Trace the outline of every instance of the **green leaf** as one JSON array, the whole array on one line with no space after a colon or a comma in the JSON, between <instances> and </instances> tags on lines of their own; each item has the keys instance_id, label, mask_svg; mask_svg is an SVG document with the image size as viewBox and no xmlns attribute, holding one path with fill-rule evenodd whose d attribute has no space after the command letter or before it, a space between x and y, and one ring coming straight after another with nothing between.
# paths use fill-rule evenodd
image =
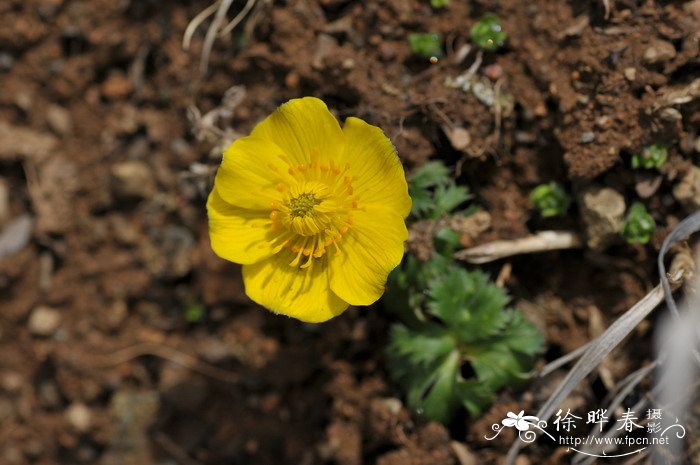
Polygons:
<instances>
[{"instance_id":1,"label":"green leaf","mask_svg":"<svg viewBox=\"0 0 700 465\"><path fill-rule=\"evenodd\" d=\"M507 314L502 311L508 300L503 289L489 284L487 276L478 271L469 272L461 268L451 267L440 279L436 279L431 282L429 289L430 300L428 306L430 313L440 319L449 327L459 335L460 341L469 343L484 339L499 332L507 320Z\"/></svg>"},{"instance_id":2,"label":"green leaf","mask_svg":"<svg viewBox=\"0 0 700 465\"><path fill-rule=\"evenodd\" d=\"M474 380L464 380L457 383L455 390L457 397L461 403L467 410L472 417L478 417L484 409L494 401L496 396L493 390L487 384Z\"/></svg>"},{"instance_id":3,"label":"green leaf","mask_svg":"<svg viewBox=\"0 0 700 465\"><path fill-rule=\"evenodd\" d=\"M434 194L435 202L435 208L432 215L433 219L436 219L443 215L448 213L470 198L468 191L465 187L458 186L454 185L442 185L437 187Z\"/></svg>"},{"instance_id":4,"label":"green leaf","mask_svg":"<svg viewBox=\"0 0 700 465\"><path fill-rule=\"evenodd\" d=\"M446 257L450 257L457 251L460 246L460 241L461 237L460 234L449 228L445 227L440 229L435 233L434 240L434 245L436 252Z\"/></svg>"},{"instance_id":5,"label":"green leaf","mask_svg":"<svg viewBox=\"0 0 700 465\"><path fill-rule=\"evenodd\" d=\"M630 208L622 227L621 234L629 243L638 243L645 244L650 241L654 233L656 225L654 219L647 211L646 207L641 202L635 202Z\"/></svg>"},{"instance_id":6,"label":"green leaf","mask_svg":"<svg viewBox=\"0 0 700 465\"><path fill-rule=\"evenodd\" d=\"M409 194L413 200L412 215L416 218L437 219L444 215L449 213L465 201L469 200L470 196L466 187L456 185L447 168L442 162L432 161L425 164L413 172L409 177Z\"/></svg>"},{"instance_id":7,"label":"green leaf","mask_svg":"<svg viewBox=\"0 0 700 465\"><path fill-rule=\"evenodd\" d=\"M666 163L668 156L668 150L666 146L659 144L655 144L643 148L641 153L633 155L631 160L632 168L657 169L661 168Z\"/></svg>"},{"instance_id":8,"label":"green leaf","mask_svg":"<svg viewBox=\"0 0 700 465\"><path fill-rule=\"evenodd\" d=\"M430 0L430 3L432 7L437 9L442 8L443 8L449 5L450 1L451 0Z\"/></svg>"},{"instance_id":9,"label":"green leaf","mask_svg":"<svg viewBox=\"0 0 700 465\"><path fill-rule=\"evenodd\" d=\"M547 217L560 216L565 214L571 202L570 198L562 186L554 181L549 183L538 185L531 193L529 198L532 204L539 210L542 217Z\"/></svg>"},{"instance_id":10,"label":"green leaf","mask_svg":"<svg viewBox=\"0 0 700 465\"><path fill-rule=\"evenodd\" d=\"M429 161L411 173L409 180L412 186L414 186L419 189L423 189L440 185L450 184L449 183L451 179L447 167L442 162L434 161Z\"/></svg>"},{"instance_id":11,"label":"green leaf","mask_svg":"<svg viewBox=\"0 0 700 465\"><path fill-rule=\"evenodd\" d=\"M535 329L534 325L525 319L520 311L512 311L510 320L502 336L506 342L507 346L512 350L530 356L535 356L541 352L544 341L542 335Z\"/></svg>"},{"instance_id":12,"label":"green leaf","mask_svg":"<svg viewBox=\"0 0 700 465\"><path fill-rule=\"evenodd\" d=\"M443 422L448 422L453 415L458 402L455 391L458 374L460 356L458 351L454 350L447 355L439 366L435 371L430 384L422 394L421 399L417 402L416 408L424 414L427 418Z\"/></svg>"},{"instance_id":13,"label":"green leaf","mask_svg":"<svg viewBox=\"0 0 700 465\"><path fill-rule=\"evenodd\" d=\"M471 38L478 46L485 50L494 51L504 45L507 35L503 30L500 18L492 14L485 14L478 22L474 24L471 30Z\"/></svg>"},{"instance_id":14,"label":"green leaf","mask_svg":"<svg viewBox=\"0 0 700 465\"><path fill-rule=\"evenodd\" d=\"M192 302L186 306L185 311L185 320L190 323L198 323L204 318L205 314L205 310L203 305L196 302Z\"/></svg>"},{"instance_id":15,"label":"green leaf","mask_svg":"<svg viewBox=\"0 0 700 465\"><path fill-rule=\"evenodd\" d=\"M442 329L436 326L428 326L421 331L413 331L402 325L394 325L391 332L388 354L389 367L393 377L403 384L407 391L407 401L409 406L429 418L440 421L448 421L457 402L454 392L454 386L457 379L459 363L459 353L456 349L455 341Z\"/></svg>"},{"instance_id":16,"label":"green leaf","mask_svg":"<svg viewBox=\"0 0 700 465\"><path fill-rule=\"evenodd\" d=\"M425 58L441 57L443 53L442 49L440 36L435 33L413 33L409 35L409 44L412 51L415 54Z\"/></svg>"},{"instance_id":17,"label":"green leaf","mask_svg":"<svg viewBox=\"0 0 700 465\"><path fill-rule=\"evenodd\" d=\"M499 341L490 344L484 348L479 355L474 357L472 361L472 366L477 375L479 381L489 386L494 390L499 389L510 384L519 384L526 376L528 370L524 369L516 355L512 352L504 341Z\"/></svg>"},{"instance_id":18,"label":"green leaf","mask_svg":"<svg viewBox=\"0 0 700 465\"><path fill-rule=\"evenodd\" d=\"M437 327L431 326L426 327L422 332L413 331L402 325L395 325L391 331L391 344L393 353L405 359L406 363L410 366L418 365L425 366L429 366L455 348L455 341L446 333Z\"/></svg>"}]
</instances>

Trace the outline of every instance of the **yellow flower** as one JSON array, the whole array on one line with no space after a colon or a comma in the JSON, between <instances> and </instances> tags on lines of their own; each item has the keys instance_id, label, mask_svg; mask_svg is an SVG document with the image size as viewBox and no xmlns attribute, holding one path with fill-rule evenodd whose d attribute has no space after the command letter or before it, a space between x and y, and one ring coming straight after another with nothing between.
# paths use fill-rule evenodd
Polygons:
<instances>
[{"instance_id":1,"label":"yellow flower","mask_svg":"<svg viewBox=\"0 0 700 465\"><path fill-rule=\"evenodd\" d=\"M393 145L380 129L354 117L347 118L342 129L322 101L316 98L308 97L289 101L255 127L251 135L237 140L226 150L207 203L211 244L216 254L225 259L241 264L246 292L252 300L276 313L282 313L306 322L322 322L340 314L350 305L370 305L382 295L389 272L399 264L403 255L407 231L404 221L411 208L404 172Z\"/></svg>"}]
</instances>

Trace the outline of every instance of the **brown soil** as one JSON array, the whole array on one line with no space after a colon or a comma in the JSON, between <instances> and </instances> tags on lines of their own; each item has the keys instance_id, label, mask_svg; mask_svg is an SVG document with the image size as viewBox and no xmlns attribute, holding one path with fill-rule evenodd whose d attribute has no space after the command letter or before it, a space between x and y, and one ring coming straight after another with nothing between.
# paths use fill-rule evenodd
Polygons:
<instances>
[{"instance_id":1,"label":"brown soil","mask_svg":"<svg viewBox=\"0 0 700 465\"><path fill-rule=\"evenodd\" d=\"M380 308L356 309L320 327L273 316L250 302L243 291L239 267L216 258L209 248L204 201L219 142L187 116L193 104L203 113L217 108L229 87L244 86L245 96L218 124L244 134L285 99L306 95L320 96L342 117L356 115L384 128L409 170L430 158L445 160L492 218L492 226L476 242L519 237L537 229L584 229L576 207L562 219L540 220L526 199L533 186L556 178L575 194L592 185L613 187L632 202L638 177L629 167L629 156L652 142L669 144L669 157L659 189L646 202L659 227L651 247L634 247L618 242L603 252L560 252L513 258L507 285L515 300L548 336L547 360L587 342L594 333L593 315L605 325L645 294L655 281L654 254L666 231L685 214L671 190L688 171L698 151L700 2L615 0L608 17L604 1L453 1L445 10L431 10L428 0L323 0L258 2L247 22L229 38L217 40L205 78L197 73L204 32L197 31L191 51L182 50L182 37L189 20L209 5L205 1L114 0L6 0L0 4L0 184L9 190L7 209L0 203L0 229L27 213L35 220L28 244L0 260L0 464L110 464L331 463L343 465L453 464L467 455L480 464L500 462L513 438L491 443L482 438L507 410L536 409L550 385L505 392L489 413L477 422L462 415L449 427L425 422L400 404L401 393L387 378L383 352L390 323ZM457 63L458 50L469 41L469 28L484 12L499 14L509 35L506 49L486 55L477 75L514 102L512 111L494 111L471 93L444 85L474 63L475 51ZM650 329L643 326L609 368L616 381L649 359ZM434 30L446 38L447 55L434 65L411 56L407 34ZM585 405L601 395L593 379L572 401ZM468 130L469 145L452 144L446 133L455 126ZM532 460L556 457L553 450L538 448L526 452ZM198 323L188 323L185 311L197 307L206 313ZM502 264L485 267L495 277Z\"/></svg>"}]
</instances>

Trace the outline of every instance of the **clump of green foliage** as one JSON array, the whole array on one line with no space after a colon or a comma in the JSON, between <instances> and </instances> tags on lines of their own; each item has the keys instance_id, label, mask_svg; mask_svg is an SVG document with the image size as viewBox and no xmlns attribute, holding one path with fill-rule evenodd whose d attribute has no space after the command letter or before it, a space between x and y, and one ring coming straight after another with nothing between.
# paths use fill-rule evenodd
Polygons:
<instances>
[{"instance_id":1,"label":"clump of green foliage","mask_svg":"<svg viewBox=\"0 0 700 465\"><path fill-rule=\"evenodd\" d=\"M644 147L640 154L633 155L631 160L632 168L657 169L661 168L666 163L668 156L668 150L666 146L658 144L652 144L654 145Z\"/></svg>"},{"instance_id":2,"label":"clump of green foliage","mask_svg":"<svg viewBox=\"0 0 700 465\"><path fill-rule=\"evenodd\" d=\"M470 199L468 188L461 186L457 186L444 164L432 161L423 165L412 173L409 178L409 194L413 201L411 214L414 219L437 219L451 212L461 204Z\"/></svg>"},{"instance_id":3,"label":"clump of green foliage","mask_svg":"<svg viewBox=\"0 0 700 465\"><path fill-rule=\"evenodd\" d=\"M496 392L502 388L519 384L528 378L536 356L542 348L542 337L519 311L507 308L508 299L504 290L490 283L486 275L479 271L468 271L457 266L444 256L439 255L424 264L411 256L394 276L390 284L405 295L404 301L393 300L393 306L404 305L402 323L393 326L388 351L389 368L392 375L407 391L407 405L431 419L448 423L458 407L464 406L472 416L476 416L495 399Z\"/></svg>"},{"instance_id":4,"label":"clump of green foliage","mask_svg":"<svg viewBox=\"0 0 700 465\"><path fill-rule=\"evenodd\" d=\"M484 50L494 51L503 46L507 38L507 33L503 30L500 18L493 14L486 14L476 23L471 27L471 35L472 41Z\"/></svg>"},{"instance_id":5,"label":"clump of green foliage","mask_svg":"<svg viewBox=\"0 0 700 465\"><path fill-rule=\"evenodd\" d=\"M539 211L542 217L548 217L561 216L565 214L571 202L570 197L559 183L553 182L539 185L533 189L529 197L531 202Z\"/></svg>"},{"instance_id":6,"label":"clump of green foliage","mask_svg":"<svg viewBox=\"0 0 700 465\"><path fill-rule=\"evenodd\" d=\"M401 321L392 327L387 355L391 376L406 390L408 406L431 420L448 422L459 407L464 407L472 416L478 416L495 398L497 391L507 386L514 386L526 380L543 343L541 336L519 311L507 307L508 298L504 290L491 283L486 275L479 271L469 271L459 266L452 256L459 245L459 234L447 228L437 230L434 239L435 253L429 261L422 261L411 254L406 255L401 265L390 275L387 294L382 301ZM412 219L434 219L450 213L469 198L467 190L455 184L443 164L432 162L415 171L409 179L409 190L413 198ZM466 209L457 214L468 214L475 209Z\"/></svg>"},{"instance_id":7,"label":"clump of green foliage","mask_svg":"<svg viewBox=\"0 0 700 465\"><path fill-rule=\"evenodd\" d=\"M639 202L635 202L630 208L622 227L621 233L628 243L638 243L645 244L649 242L653 236L656 224L654 220L643 204Z\"/></svg>"},{"instance_id":8,"label":"clump of green foliage","mask_svg":"<svg viewBox=\"0 0 700 465\"><path fill-rule=\"evenodd\" d=\"M440 36L435 33L413 33L409 35L409 44L413 53L424 58L437 58L443 55Z\"/></svg>"},{"instance_id":9,"label":"clump of green foliage","mask_svg":"<svg viewBox=\"0 0 700 465\"><path fill-rule=\"evenodd\" d=\"M430 0L430 3L432 7L437 9L442 8L443 8L449 5L450 1L451 0Z\"/></svg>"}]
</instances>

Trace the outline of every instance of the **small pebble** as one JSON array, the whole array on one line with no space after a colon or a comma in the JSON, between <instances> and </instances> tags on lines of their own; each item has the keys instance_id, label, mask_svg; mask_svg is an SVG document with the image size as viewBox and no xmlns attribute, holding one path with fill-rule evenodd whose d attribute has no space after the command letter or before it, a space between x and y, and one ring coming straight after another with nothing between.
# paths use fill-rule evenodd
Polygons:
<instances>
[{"instance_id":1,"label":"small pebble","mask_svg":"<svg viewBox=\"0 0 700 465\"><path fill-rule=\"evenodd\" d=\"M396 48L393 44L389 42L384 41L380 43L378 48L379 54L383 61L391 61L396 57L397 53Z\"/></svg>"},{"instance_id":2,"label":"small pebble","mask_svg":"<svg viewBox=\"0 0 700 465\"><path fill-rule=\"evenodd\" d=\"M292 71L292 72L288 73L285 78L285 84L288 88L293 89L295 89L299 87L300 81L300 76L296 73Z\"/></svg>"},{"instance_id":3,"label":"small pebble","mask_svg":"<svg viewBox=\"0 0 700 465\"><path fill-rule=\"evenodd\" d=\"M14 59L9 53L4 52L0 52L0 72L4 72L9 71L13 68L15 60Z\"/></svg>"},{"instance_id":4,"label":"small pebble","mask_svg":"<svg viewBox=\"0 0 700 465\"><path fill-rule=\"evenodd\" d=\"M123 300L118 300L113 303L108 312L106 316L107 323L110 329L115 330L119 328L127 317L128 315L128 308L127 303Z\"/></svg>"},{"instance_id":5,"label":"small pebble","mask_svg":"<svg viewBox=\"0 0 700 465\"><path fill-rule=\"evenodd\" d=\"M605 115L598 118L597 118L595 123L597 127L601 129L605 129L609 127L612 121L612 119L608 116Z\"/></svg>"},{"instance_id":6,"label":"small pebble","mask_svg":"<svg viewBox=\"0 0 700 465\"><path fill-rule=\"evenodd\" d=\"M589 131L587 132L582 133L581 138L581 143L586 144L593 142L595 139L595 133Z\"/></svg>"},{"instance_id":7,"label":"small pebble","mask_svg":"<svg viewBox=\"0 0 700 465\"><path fill-rule=\"evenodd\" d=\"M515 131L515 139L517 143L524 144L534 144L537 140L537 135L533 132L519 131Z\"/></svg>"},{"instance_id":8,"label":"small pebble","mask_svg":"<svg viewBox=\"0 0 700 465\"><path fill-rule=\"evenodd\" d=\"M73 130L73 121L70 112L64 108L56 105L50 105L46 111L47 122L52 131L53 131L58 135L65 136L71 134Z\"/></svg>"},{"instance_id":9,"label":"small pebble","mask_svg":"<svg viewBox=\"0 0 700 465\"><path fill-rule=\"evenodd\" d=\"M151 168L145 163L140 161L133 160L115 164L112 168L111 172L114 180L114 189L116 194L125 197L148 198L155 194L156 190L155 180Z\"/></svg>"},{"instance_id":10,"label":"small pebble","mask_svg":"<svg viewBox=\"0 0 700 465\"><path fill-rule=\"evenodd\" d=\"M489 65L484 68L484 75L492 81L496 81L502 77L504 71L502 66L498 63L494 63Z\"/></svg>"},{"instance_id":11,"label":"small pebble","mask_svg":"<svg viewBox=\"0 0 700 465\"><path fill-rule=\"evenodd\" d=\"M628 67L624 69L624 74L625 78L629 81L635 81L636 79L636 69L632 67Z\"/></svg>"},{"instance_id":12,"label":"small pebble","mask_svg":"<svg viewBox=\"0 0 700 465\"><path fill-rule=\"evenodd\" d=\"M666 108L662 111L660 116L663 121L671 123L682 120L682 115L677 109L668 107L670 108Z\"/></svg>"},{"instance_id":13,"label":"small pebble","mask_svg":"<svg viewBox=\"0 0 700 465\"><path fill-rule=\"evenodd\" d=\"M676 55L676 49L670 42L659 40L654 40L651 44L644 52L643 59L645 63L650 64L664 63L673 59Z\"/></svg>"},{"instance_id":14,"label":"small pebble","mask_svg":"<svg viewBox=\"0 0 700 465\"><path fill-rule=\"evenodd\" d=\"M116 72L109 75L109 76L103 83L101 88L103 96L109 99L113 99L114 100L126 97L132 92L133 86L131 82L123 72Z\"/></svg>"},{"instance_id":15,"label":"small pebble","mask_svg":"<svg viewBox=\"0 0 700 465\"><path fill-rule=\"evenodd\" d=\"M5 372L0 377L0 385L5 392L14 393L18 393L24 384L24 380L21 374L16 372Z\"/></svg>"},{"instance_id":16,"label":"small pebble","mask_svg":"<svg viewBox=\"0 0 700 465\"><path fill-rule=\"evenodd\" d=\"M65 411L65 417L67 422L79 433L86 433L91 429L92 421L91 411L84 403L77 402L70 405Z\"/></svg>"},{"instance_id":17,"label":"small pebble","mask_svg":"<svg viewBox=\"0 0 700 465\"><path fill-rule=\"evenodd\" d=\"M29 317L28 324L29 329L32 334L40 336L52 336L61 324L61 313L57 310L47 306L39 306L34 309Z\"/></svg>"}]
</instances>

